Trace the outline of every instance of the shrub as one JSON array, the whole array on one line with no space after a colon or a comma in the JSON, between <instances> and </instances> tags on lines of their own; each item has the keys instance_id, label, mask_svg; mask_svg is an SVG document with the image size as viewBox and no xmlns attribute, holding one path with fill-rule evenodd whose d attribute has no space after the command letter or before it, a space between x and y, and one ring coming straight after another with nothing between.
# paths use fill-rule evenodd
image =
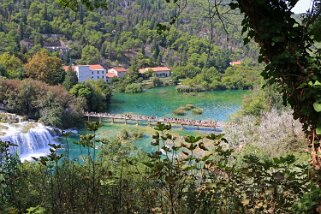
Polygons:
<instances>
[{"instance_id":1,"label":"shrub","mask_svg":"<svg viewBox=\"0 0 321 214\"><path fill-rule=\"evenodd\" d=\"M131 138L135 139L139 139L143 137L143 132L138 130L134 130L136 131L132 131L130 134Z\"/></svg>"},{"instance_id":2,"label":"shrub","mask_svg":"<svg viewBox=\"0 0 321 214\"><path fill-rule=\"evenodd\" d=\"M266 112L259 118L252 116L245 116L234 118L234 126L227 126L224 128L228 141L235 144L235 146L242 149L242 153L250 153L255 150L257 155L257 149L250 149L253 148L259 148L263 151L265 157L272 157L284 155L291 153L299 152L301 157L303 155L305 138L302 129L302 124L297 120L293 120L292 111L287 110L287 111L278 112L274 109L270 112Z\"/></svg>"},{"instance_id":3,"label":"shrub","mask_svg":"<svg viewBox=\"0 0 321 214\"><path fill-rule=\"evenodd\" d=\"M121 140L127 140L130 136L127 130L123 129L123 131L122 129L118 135L118 138Z\"/></svg>"},{"instance_id":4,"label":"shrub","mask_svg":"<svg viewBox=\"0 0 321 214\"><path fill-rule=\"evenodd\" d=\"M186 111L185 107L180 107L176 109L172 112L176 115L182 115L180 116L185 115Z\"/></svg>"},{"instance_id":5,"label":"shrub","mask_svg":"<svg viewBox=\"0 0 321 214\"><path fill-rule=\"evenodd\" d=\"M180 85L176 87L177 92L182 93L198 92L202 92L207 90L204 87L200 86L190 86L184 85Z\"/></svg>"},{"instance_id":6,"label":"shrub","mask_svg":"<svg viewBox=\"0 0 321 214\"><path fill-rule=\"evenodd\" d=\"M196 107L192 104L186 104L185 109L190 110L194 109Z\"/></svg>"},{"instance_id":7,"label":"shrub","mask_svg":"<svg viewBox=\"0 0 321 214\"><path fill-rule=\"evenodd\" d=\"M202 114L203 113L203 109L201 108L194 108L193 110L192 108L192 113L195 114Z\"/></svg>"},{"instance_id":8,"label":"shrub","mask_svg":"<svg viewBox=\"0 0 321 214\"><path fill-rule=\"evenodd\" d=\"M126 86L125 91L125 93L141 93L143 90L141 84L136 83L132 83L132 84Z\"/></svg>"},{"instance_id":9,"label":"shrub","mask_svg":"<svg viewBox=\"0 0 321 214\"><path fill-rule=\"evenodd\" d=\"M154 87L158 87L162 85L162 81L158 78L157 77L153 77L152 76L151 81Z\"/></svg>"},{"instance_id":10,"label":"shrub","mask_svg":"<svg viewBox=\"0 0 321 214\"><path fill-rule=\"evenodd\" d=\"M111 94L111 90L106 82L101 79L96 81L92 80L88 80L82 83L79 83L75 85L71 88L70 93L75 96L80 98L85 99L87 106L87 111L98 112L104 112L106 109L110 100Z\"/></svg>"}]
</instances>

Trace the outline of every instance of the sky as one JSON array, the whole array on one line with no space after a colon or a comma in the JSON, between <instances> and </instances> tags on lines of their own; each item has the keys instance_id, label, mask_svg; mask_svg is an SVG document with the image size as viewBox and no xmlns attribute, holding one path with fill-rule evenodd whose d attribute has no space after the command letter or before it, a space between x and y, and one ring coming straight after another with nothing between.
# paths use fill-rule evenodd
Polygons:
<instances>
[{"instance_id":1,"label":"sky","mask_svg":"<svg viewBox=\"0 0 321 214\"><path fill-rule=\"evenodd\" d=\"M314 0L299 0L298 2L292 10L292 12L297 13L295 14L304 13L312 6L312 1Z\"/></svg>"}]
</instances>

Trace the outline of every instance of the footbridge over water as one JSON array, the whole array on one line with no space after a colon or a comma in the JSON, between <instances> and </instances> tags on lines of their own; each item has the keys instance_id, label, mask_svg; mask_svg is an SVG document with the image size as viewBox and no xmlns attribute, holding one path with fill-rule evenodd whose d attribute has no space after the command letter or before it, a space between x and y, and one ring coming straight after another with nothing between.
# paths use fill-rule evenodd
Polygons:
<instances>
[{"instance_id":1,"label":"footbridge over water","mask_svg":"<svg viewBox=\"0 0 321 214\"><path fill-rule=\"evenodd\" d=\"M84 116L88 117L88 121L92 118L97 118L101 120L104 119L111 119L113 124L114 123L118 120L122 120L127 125L128 121L132 121L136 122L136 125L139 125L139 122L143 123L147 123L149 125L153 125L153 123L163 123L180 125L183 129L183 126L192 126L197 128L198 129L201 127L208 128L212 128L215 130L224 127L225 123L212 120L193 120L181 118L171 118L152 116L139 115L129 114L117 114L103 113L89 112L85 112Z\"/></svg>"}]
</instances>

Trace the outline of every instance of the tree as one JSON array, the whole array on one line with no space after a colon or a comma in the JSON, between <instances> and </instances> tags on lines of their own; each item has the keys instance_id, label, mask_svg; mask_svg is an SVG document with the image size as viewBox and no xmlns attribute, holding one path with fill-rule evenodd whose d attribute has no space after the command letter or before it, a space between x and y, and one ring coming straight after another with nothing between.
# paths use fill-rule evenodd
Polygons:
<instances>
[{"instance_id":1,"label":"tree","mask_svg":"<svg viewBox=\"0 0 321 214\"><path fill-rule=\"evenodd\" d=\"M259 72L261 69L257 67L250 67L244 66L240 65L242 66L232 66L226 69L225 73L222 77L221 82L229 89L253 89L254 85L260 83Z\"/></svg>"},{"instance_id":2,"label":"tree","mask_svg":"<svg viewBox=\"0 0 321 214\"><path fill-rule=\"evenodd\" d=\"M27 64L25 64L24 68L26 72L26 76L35 79L40 80L49 84L52 85L58 84L63 82L65 75L65 73L62 67L62 63L60 59L56 57L49 56L48 52L44 50L41 50L35 54L29 59Z\"/></svg>"},{"instance_id":3,"label":"tree","mask_svg":"<svg viewBox=\"0 0 321 214\"><path fill-rule=\"evenodd\" d=\"M17 51L18 49L17 40L16 42L15 36L18 34L13 30L7 33L1 32L0 31L0 36L1 40L0 41L0 53L3 53L8 52L13 53Z\"/></svg>"},{"instance_id":4,"label":"tree","mask_svg":"<svg viewBox=\"0 0 321 214\"><path fill-rule=\"evenodd\" d=\"M69 66L67 71L66 74L63 84L64 87L68 90L69 90L75 85L78 83L78 79L76 74L77 73L72 70L72 66Z\"/></svg>"},{"instance_id":5,"label":"tree","mask_svg":"<svg viewBox=\"0 0 321 214\"><path fill-rule=\"evenodd\" d=\"M91 95L91 93L90 88L86 87L84 84L80 83L77 84L71 88L70 93L75 96L78 97L83 97L87 99L89 99Z\"/></svg>"},{"instance_id":6,"label":"tree","mask_svg":"<svg viewBox=\"0 0 321 214\"><path fill-rule=\"evenodd\" d=\"M2 68L2 73L1 71L2 76L6 76L6 77L11 79L18 78L22 78L23 76L23 65L20 59L14 56L15 55L11 55L8 53L4 53L0 55L0 65Z\"/></svg>"},{"instance_id":7,"label":"tree","mask_svg":"<svg viewBox=\"0 0 321 214\"><path fill-rule=\"evenodd\" d=\"M127 85L125 89L125 93L141 93L143 91L142 88L141 84L137 83L133 83L128 85Z\"/></svg>"},{"instance_id":8,"label":"tree","mask_svg":"<svg viewBox=\"0 0 321 214\"><path fill-rule=\"evenodd\" d=\"M0 65L0 76L6 77L7 75L7 71L5 67L6 66Z\"/></svg>"},{"instance_id":9,"label":"tree","mask_svg":"<svg viewBox=\"0 0 321 214\"><path fill-rule=\"evenodd\" d=\"M107 9L107 3L105 3L99 0L87 1L89 0L83 0L79 2L74 0L57 0L58 3L62 6L66 8L66 7L70 8L74 10L78 10L79 7L80 9L83 3L88 9L93 10L95 8L100 8Z\"/></svg>"},{"instance_id":10,"label":"tree","mask_svg":"<svg viewBox=\"0 0 321 214\"><path fill-rule=\"evenodd\" d=\"M79 83L73 86L70 91L71 94L79 98L83 98L86 100L87 106L87 111L102 112L106 111L107 105L110 99L111 95L111 90L109 87L108 83L105 82L101 79L96 81L92 80L88 80L82 83Z\"/></svg>"},{"instance_id":11,"label":"tree","mask_svg":"<svg viewBox=\"0 0 321 214\"><path fill-rule=\"evenodd\" d=\"M321 134L321 74L319 69L321 62L320 58L321 48L317 48L311 32L311 26L317 19L320 15L320 1L313 1L316 3L313 9L299 22L293 18L291 10L298 1L273 1L245 0L236 0L231 5L232 8L239 8L245 16L243 22L243 28L242 32L248 32L244 40L246 44L252 38L260 45L260 52L259 61L264 62L267 64L262 74L269 84L273 84L277 86L277 90L283 95L284 102L289 104L294 111L294 118L299 120L303 124L303 128L308 136L308 142L313 148L311 152L313 163L319 170L321 167L321 158L316 155L321 153L321 144L315 147L315 140L321 140Z\"/></svg>"},{"instance_id":12,"label":"tree","mask_svg":"<svg viewBox=\"0 0 321 214\"><path fill-rule=\"evenodd\" d=\"M50 86L40 81L31 79L17 80L12 80L0 79L0 100L6 105L8 112L15 113L19 115L25 115L33 119L40 119L45 124L60 127L73 127L81 124L84 105L83 100L76 98L69 94L65 88L60 85L56 86Z\"/></svg>"},{"instance_id":13,"label":"tree","mask_svg":"<svg viewBox=\"0 0 321 214\"><path fill-rule=\"evenodd\" d=\"M93 46L89 45L87 45L83 48L80 61L81 64L95 64L100 62L100 53L98 49Z\"/></svg>"}]
</instances>

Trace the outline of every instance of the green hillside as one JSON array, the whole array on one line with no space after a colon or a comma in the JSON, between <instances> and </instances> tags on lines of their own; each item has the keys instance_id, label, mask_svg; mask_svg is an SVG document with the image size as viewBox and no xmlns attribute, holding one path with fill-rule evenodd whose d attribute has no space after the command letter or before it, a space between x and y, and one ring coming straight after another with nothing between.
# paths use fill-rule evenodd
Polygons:
<instances>
[{"instance_id":1,"label":"green hillside","mask_svg":"<svg viewBox=\"0 0 321 214\"><path fill-rule=\"evenodd\" d=\"M43 47L57 53L63 60L65 64L76 61L80 63L100 63L106 65L121 65L128 66L134 63L139 66L166 64L172 66L192 64L198 67L207 67L226 68L231 60L237 60L247 57L256 58L257 54L255 47L244 46L240 36L240 27L241 15L233 15L229 14L223 17L235 24L225 26L228 34L224 30L223 25L218 19L209 20L207 1L201 0L190 2L180 15L176 25L170 31L160 34L157 30L157 24L169 21L171 17L177 14L177 8L163 0L137 0L133 1L119 0L113 0L109 1L107 10L99 9L89 12L85 7L81 7L75 12L68 8L64 9L54 1L40 0L5 0L0 2L0 53L9 52L16 55L24 62L34 53Z\"/></svg>"}]
</instances>

